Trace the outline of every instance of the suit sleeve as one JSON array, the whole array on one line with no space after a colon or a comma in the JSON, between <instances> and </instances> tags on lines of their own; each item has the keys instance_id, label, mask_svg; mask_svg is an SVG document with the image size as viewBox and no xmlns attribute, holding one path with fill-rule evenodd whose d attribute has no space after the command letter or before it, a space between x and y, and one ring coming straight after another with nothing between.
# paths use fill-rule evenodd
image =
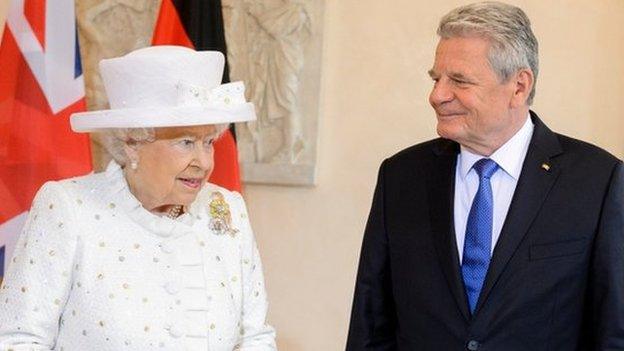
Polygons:
<instances>
[{"instance_id":1,"label":"suit sleeve","mask_svg":"<svg viewBox=\"0 0 624 351\"><path fill-rule=\"evenodd\" d=\"M356 283L349 331L346 348L347 351L390 351L397 349L395 334L396 324L396 314L392 291L388 236L385 227L385 215L384 176L387 160L381 166L370 212L364 235Z\"/></svg>"},{"instance_id":2,"label":"suit sleeve","mask_svg":"<svg viewBox=\"0 0 624 351\"><path fill-rule=\"evenodd\" d=\"M620 161L614 169L608 191L604 201L597 235L594 244L592 262L590 269L589 292L588 300L591 322L585 324L592 329L593 343L592 350L605 351L624 350L624 172L623 165Z\"/></svg>"},{"instance_id":3,"label":"suit sleeve","mask_svg":"<svg viewBox=\"0 0 624 351\"><path fill-rule=\"evenodd\" d=\"M72 234L72 214L67 195L58 183L49 182L42 187L35 198L26 223L15 248L12 260L0 290L0 349L25 350L54 350L59 328L59 322L70 291L72 270L78 238Z\"/></svg>"}]
</instances>

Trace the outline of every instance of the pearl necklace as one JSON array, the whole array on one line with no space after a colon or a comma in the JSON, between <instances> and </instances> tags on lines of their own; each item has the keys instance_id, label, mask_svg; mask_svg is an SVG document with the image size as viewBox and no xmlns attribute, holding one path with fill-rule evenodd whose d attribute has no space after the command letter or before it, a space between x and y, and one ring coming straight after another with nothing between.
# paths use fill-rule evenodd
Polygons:
<instances>
[{"instance_id":1,"label":"pearl necklace","mask_svg":"<svg viewBox=\"0 0 624 351\"><path fill-rule=\"evenodd\" d=\"M183 205L175 205L174 207L173 205L167 213L167 217L171 219L175 219L181 214L183 207Z\"/></svg>"}]
</instances>

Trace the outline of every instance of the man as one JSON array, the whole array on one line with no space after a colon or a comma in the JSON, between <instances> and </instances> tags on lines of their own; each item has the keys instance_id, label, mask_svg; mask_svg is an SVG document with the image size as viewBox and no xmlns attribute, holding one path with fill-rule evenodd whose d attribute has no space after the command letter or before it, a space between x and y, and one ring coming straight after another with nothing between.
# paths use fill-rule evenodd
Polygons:
<instances>
[{"instance_id":1,"label":"man","mask_svg":"<svg viewBox=\"0 0 624 351\"><path fill-rule=\"evenodd\" d=\"M440 39L430 74L435 84L429 98L437 116L439 138L406 149L383 162L363 242L347 345L347 351L379 350L440 351L459 350L527 351L624 350L624 172L622 162L597 147L551 132L529 107L533 99L538 71L538 46L525 13L517 7L488 1L455 9L442 18L438 31Z\"/></svg>"}]
</instances>

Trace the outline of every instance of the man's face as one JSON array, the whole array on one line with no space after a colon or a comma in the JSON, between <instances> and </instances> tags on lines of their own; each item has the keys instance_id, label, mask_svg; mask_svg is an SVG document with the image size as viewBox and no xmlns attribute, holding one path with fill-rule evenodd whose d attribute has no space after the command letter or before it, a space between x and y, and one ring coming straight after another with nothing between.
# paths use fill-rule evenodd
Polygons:
<instances>
[{"instance_id":1,"label":"man's face","mask_svg":"<svg viewBox=\"0 0 624 351\"><path fill-rule=\"evenodd\" d=\"M490 44L487 40L477 37L456 37L458 38L441 39L437 47L434 65L429 72L435 83L428 99L437 114L437 132L441 137L453 140L478 153L484 150L491 150L492 145L502 144L501 139L512 137L511 131L517 128L512 112L512 101L516 87L514 78L503 83L490 66L488 59Z\"/></svg>"}]
</instances>

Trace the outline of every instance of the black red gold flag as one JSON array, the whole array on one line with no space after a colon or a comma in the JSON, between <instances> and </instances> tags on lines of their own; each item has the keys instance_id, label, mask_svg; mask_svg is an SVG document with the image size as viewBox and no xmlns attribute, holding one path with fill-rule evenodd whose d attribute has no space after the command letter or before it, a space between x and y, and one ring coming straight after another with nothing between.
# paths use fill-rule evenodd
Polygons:
<instances>
[{"instance_id":1,"label":"black red gold flag","mask_svg":"<svg viewBox=\"0 0 624 351\"><path fill-rule=\"evenodd\" d=\"M152 41L152 45L181 45L200 50L215 50L220 51L227 57L222 10L220 0L162 0L160 11L156 24ZM215 164L213 172L210 178L211 182L231 190L241 191L240 176L236 146L233 130L229 129L215 142ZM229 82L229 77L226 59L225 71L223 77L223 83Z\"/></svg>"}]
</instances>

